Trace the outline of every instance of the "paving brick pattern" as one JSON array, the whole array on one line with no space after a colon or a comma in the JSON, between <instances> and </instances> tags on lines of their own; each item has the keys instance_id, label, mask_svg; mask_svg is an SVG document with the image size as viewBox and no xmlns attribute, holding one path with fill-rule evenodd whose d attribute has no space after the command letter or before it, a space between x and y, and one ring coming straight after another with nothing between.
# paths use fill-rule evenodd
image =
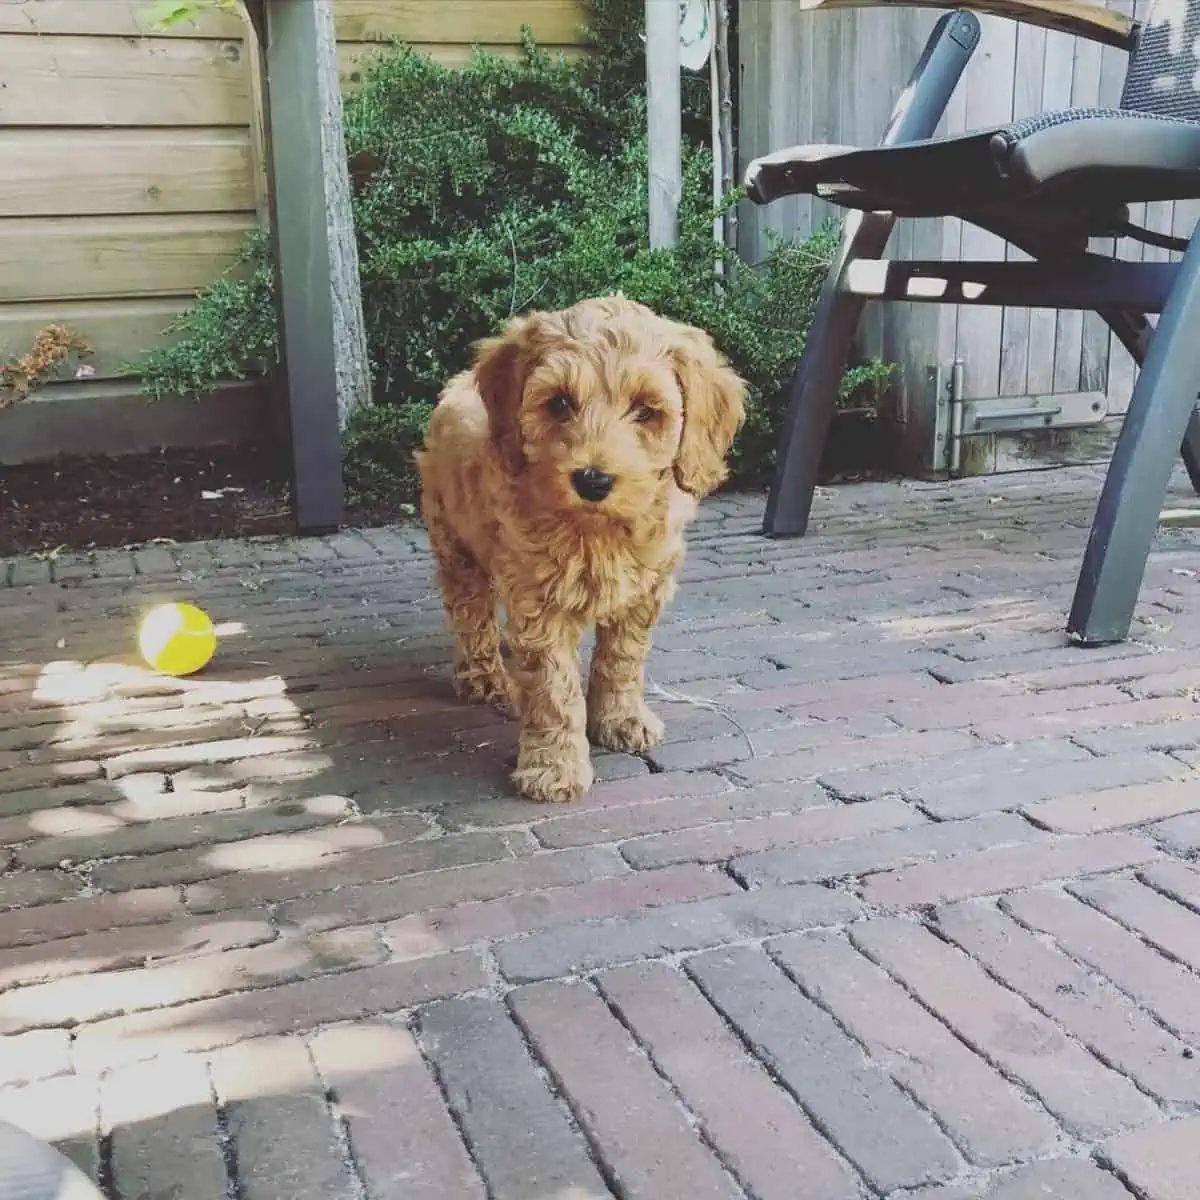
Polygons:
<instances>
[{"instance_id":1,"label":"paving brick pattern","mask_svg":"<svg viewBox=\"0 0 1200 1200\"><path fill-rule=\"evenodd\" d=\"M1194 1200L1200 1164L1200 507L1179 478L1169 504L1198 514L1159 532L1130 643L1087 652L1066 645L1062 626L1101 475L1083 469L949 485L859 485L821 494L811 537L773 544L757 535L762 497L721 497L704 506L678 598L657 632L648 687L668 739L643 757L597 753L598 785L581 803L554 809L518 801L505 786L515 729L492 711L459 707L448 690L448 647L423 532L414 526L299 540L152 546L0 563L0 1115L57 1142L117 1200L631 1200ZM168 597L198 600L221 623L221 656L189 682L155 678L129 655L137 609Z\"/></svg>"}]
</instances>

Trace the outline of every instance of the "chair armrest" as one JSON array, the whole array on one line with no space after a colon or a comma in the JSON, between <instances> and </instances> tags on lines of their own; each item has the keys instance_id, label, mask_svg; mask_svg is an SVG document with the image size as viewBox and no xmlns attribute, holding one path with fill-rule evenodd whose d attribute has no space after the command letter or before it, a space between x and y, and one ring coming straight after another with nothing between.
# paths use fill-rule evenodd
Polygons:
<instances>
[{"instance_id":1,"label":"chair armrest","mask_svg":"<svg viewBox=\"0 0 1200 1200\"><path fill-rule=\"evenodd\" d=\"M982 13L1000 16L1078 36L1125 50L1129 50L1135 23L1131 16L1084 0L962 0L961 7ZM951 0L799 0L802 9L833 9L853 7L923 7L946 8L960 7Z\"/></svg>"}]
</instances>

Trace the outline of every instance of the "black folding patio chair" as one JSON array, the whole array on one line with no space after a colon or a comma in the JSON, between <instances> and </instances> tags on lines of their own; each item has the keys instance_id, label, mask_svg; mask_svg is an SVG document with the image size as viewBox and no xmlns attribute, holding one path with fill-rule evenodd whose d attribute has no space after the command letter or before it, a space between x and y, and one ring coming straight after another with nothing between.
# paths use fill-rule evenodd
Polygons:
<instances>
[{"instance_id":1,"label":"black folding patio chair","mask_svg":"<svg viewBox=\"0 0 1200 1200\"><path fill-rule=\"evenodd\" d=\"M764 205L786 195L812 194L851 210L795 376L763 529L771 537L797 536L806 532L822 449L865 298L1090 310L1098 312L1141 368L1099 500L1068 622L1069 638L1085 646L1126 639L1176 455L1181 451L1193 486L1200 489L1200 236L1176 240L1129 223L1129 204L1200 197L1200 0L1155 0L1144 22L1077 0L980 0L970 8L1077 35L1129 51L1129 64L1119 108L1054 111L995 127L935 140L932 135L981 36L980 22L967 8L948 13L938 21L878 147L801 146L780 150L751 162L744 176L751 200ZM889 262L881 258L896 217L952 216L991 231L1032 256L1031 262ZM1089 251L1089 238L1127 238L1185 253L1181 262L1131 263ZM814 8L880 5L891 0L806 0ZM901 0L938 8L937 0ZM1156 330L1146 319L1160 312Z\"/></svg>"}]
</instances>

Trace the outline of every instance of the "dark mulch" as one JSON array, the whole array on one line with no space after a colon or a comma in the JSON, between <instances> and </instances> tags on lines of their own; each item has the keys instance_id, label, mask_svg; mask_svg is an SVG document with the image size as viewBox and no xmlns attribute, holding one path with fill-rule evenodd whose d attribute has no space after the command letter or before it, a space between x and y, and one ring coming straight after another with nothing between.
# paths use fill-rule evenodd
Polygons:
<instances>
[{"instance_id":1,"label":"dark mulch","mask_svg":"<svg viewBox=\"0 0 1200 1200\"><path fill-rule=\"evenodd\" d=\"M286 466L269 447L251 446L235 449L183 450L116 458L81 458L0 468L0 555L14 555L59 547L78 549L143 544L160 538L177 541L290 532L293 523L287 497Z\"/></svg>"}]
</instances>

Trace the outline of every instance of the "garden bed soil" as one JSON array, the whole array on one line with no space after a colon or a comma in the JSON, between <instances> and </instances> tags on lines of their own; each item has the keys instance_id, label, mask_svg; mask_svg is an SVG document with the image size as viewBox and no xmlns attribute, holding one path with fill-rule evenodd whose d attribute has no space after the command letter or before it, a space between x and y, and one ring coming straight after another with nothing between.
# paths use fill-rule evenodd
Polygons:
<instances>
[{"instance_id":1,"label":"garden bed soil","mask_svg":"<svg viewBox=\"0 0 1200 1200\"><path fill-rule=\"evenodd\" d=\"M287 534L295 531L288 497L286 458L274 446L249 446L203 450L168 450L156 454L111 458L81 458L15 466L0 466L0 558L64 548L75 550L218 538ZM838 416L826 451L825 482L845 482L881 477L875 422ZM396 503L351 504L346 523L349 527L368 527L411 518L412 507Z\"/></svg>"},{"instance_id":2,"label":"garden bed soil","mask_svg":"<svg viewBox=\"0 0 1200 1200\"><path fill-rule=\"evenodd\" d=\"M233 449L168 451L152 455L63 459L53 462L0 467L0 557L59 548L80 549L146 544L158 540L179 541L288 532L292 524L283 469L276 455L258 445Z\"/></svg>"}]
</instances>

